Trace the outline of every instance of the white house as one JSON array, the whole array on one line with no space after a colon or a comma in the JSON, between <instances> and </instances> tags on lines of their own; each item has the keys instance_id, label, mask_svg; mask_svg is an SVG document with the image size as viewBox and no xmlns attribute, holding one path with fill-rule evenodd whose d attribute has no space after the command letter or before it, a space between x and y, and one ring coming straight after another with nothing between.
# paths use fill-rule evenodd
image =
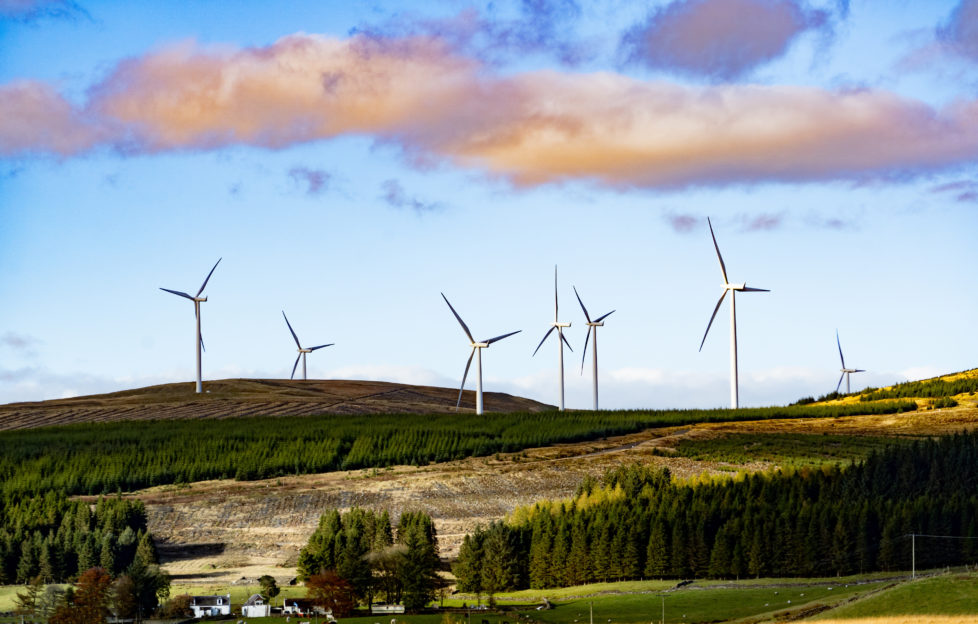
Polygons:
<instances>
[{"instance_id":1,"label":"white house","mask_svg":"<svg viewBox=\"0 0 978 624\"><path fill-rule=\"evenodd\" d=\"M211 615L230 615L231 611L230 593L223 596L192 596L190 607L193 612L195 618L199 618Z\"/></svg>"},{"instance_id":2,"label":"white house","mask_svg":"<svg viewBox=\"0 0 978 624\"><path fill-rule=\"evenodd\" d=\"M252 594L242 607L241 614L244 617L266 617L270 616L271 610L271 605L266 603L263 597L259 594Z\"/></svg>"}]
</instances>

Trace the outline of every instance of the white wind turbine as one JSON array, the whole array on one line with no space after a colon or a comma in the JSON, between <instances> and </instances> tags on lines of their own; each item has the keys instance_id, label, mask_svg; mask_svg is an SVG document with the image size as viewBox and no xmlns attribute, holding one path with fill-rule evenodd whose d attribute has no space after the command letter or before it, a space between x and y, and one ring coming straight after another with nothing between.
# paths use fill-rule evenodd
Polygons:
<instances>
[{"instance_id":1,"label":"white wind turbine","mask_svg":"<svg viewBox=\"0 0 978 624\"><path fill-rule=\"evenodd\" d=\"M564 323L558 321L557 270L556 264L554 281L555 287L555 317L550 329L546 333L538 345L533 354L534 357L544 342L556 328L558 336L557 340L559 355L559 410L563 411L565 407L564 402L564 376L563 347L565 343L572 352L571 346L562 332L563 328L571 326L571 323Z\"/></svg>"},{"instance_id":2,"label":"white wind turbine","mask_svg":"<svg viewBox=\"0 0 978 624\"><path fill-rule=\"evenodd\" d=\"M719 250L712 228L712 225L708 217L708 222L721 269L724 282L723 286L724 290L713 312L699 349L701 351L707 335L714 319L727 293L731 292L731 318L730 349L731 377L730 381L731 403L733 409L738 408L739 401L738 386L736 319L736 292L771 292L767 289L746 287L746 283L733 284L729 282L722 257Z\"/></svg>"},{"instance_id":3,"label":"white wind turbine","mask_svg":"<svg viewBox=\"0 0 978 624\"><path fill-rule=\"evenodd\" d=\"M583 370L586 354L588 340L591 336L593 330L593 409L598 411L598 366L597 343L597 328L604 325L604 319L611 315L615 310L605 314L592 321L575 287L573 287L576 296L587 320L588 332L586 337L582 354L582 361L581 374L583 374Z\"/></svg>"},{"instance_id":4,"label":"white wind turbine","mask_svg":"<svg viewBox=\"0 0 978 624\"><path fill-rule=\"evenodd\" d=\"M295 372L300 359L302 360L303 368L302 379L307 380L306 354L325 347L332 346L336 343L331 343L309 348L303 348L297 336L283 311L282 312L288 327L297 345L299 354L295 362L292 372L290 376L290 380L294 378Z\"/></svg>"},{"instance_id":5,"label":"white wind turbine","mask_svg":"<svg viewBox=\"0 0 978 624\"><path fill-rule=\"evenodd\" d=\"M205 279L202 285L194 297L184 292L163 288L159 289L188 299L194 302L194 307L196 322L196 371L197 375L196 380L196 393L202 393L201 352L204 346L201 334L200 323L200 304L207 301L207 297L200 297L210 278L222 258L219 258Z\"/></svg>"},{"instance_id":6,"label":"white wind turbine","mask_svg":"<svg viewBox=\"0 0 978 624\"><path fill-rule=\"evenodd\" d=\"M459 395L456 406L456 410L459 408L467 375L474 357L476 357L477 375L476 406L476 414L483 414L483 392L481 358L481 350L488 347L493 343L520 332L519 330L502 335L479 342L475 341L469 329L454 308L447 299L443 293L440 293L455 317L458 321L469 340L472 347L472 352L467 362L460 387Z\"/></svg>"},{"instance_id":7,"label":"white wind turbine","mask_svg":"<svg viewBox=\"0 0 978 624\"><path fill-rule=\"evenodd\" d=\"M849 377L851 373L865 372L865 369L851 369L846 367L837 330L837 342L842 368L841 370L842 374L837 385L836 394L841 386L841 385L844 376L847 384L847 394L851 393L850 386L850 379Z\"/></svg>"}]
</instances>

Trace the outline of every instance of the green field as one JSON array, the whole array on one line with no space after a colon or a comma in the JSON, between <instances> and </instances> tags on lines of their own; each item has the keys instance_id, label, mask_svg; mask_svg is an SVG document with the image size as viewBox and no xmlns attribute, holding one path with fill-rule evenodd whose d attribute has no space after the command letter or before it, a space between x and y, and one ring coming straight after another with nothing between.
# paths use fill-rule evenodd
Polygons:
<instances>
[{"instance_id":1,"label":"green field","mask_svg":"<svg viewBox=\"0 0 978 624\"><path fill-rule=\"evenodd\" d=\"M840 578L818 579L756 579L737 581L698 581L677 590L673 581L636 581L594 584L567 588L510 592L496 596L498 610L478 609L458 610L463 603L473 607L476 603L475 596L457 595L443 602L447 611L420 615L363 615L342 619L343 624L387 624L392 618L403 624L448 624L533 622L544 624L585 624L593 616L596 623L658 623L665 607L666 622L696 623L749 621L770 622L805 616L805 620L842 620L869 617L912 617L978 614L978 573L959 572L922 578L912 582L883 573ZM230 591L236 609L257 587L235 586L230 588L174 585L170 594L223 594ZM0 587L0 611L10 610L17 586ZM286 587L274 601L280 603L283 596L303 596L304 587ZM259 619L264 624L286 623L284 616ZM545 597L554 605L550 610L536 610ZM20 621L0 617L0 624ZM292 616L290 624L299 620Z\"/></svg>"},{"instance_id":2,"label":"green field","mask_svg":"<svg viewBox=\"0 0 978 624\"><path fill-rule=\"evenodd\" d=\"M677 455L701 461L715 461L739 464L761 461L771 462L784 467L796 467L826 464L845 464L864 459L872 452L890 446L910 443L913 439L892 437L789 433L741 434L726 434L710 439L688 439L680 441L676 448Z\"/></svg>"},{"instance_id":3,"label":"green field","mask_svg":"<svg viewBox=\"0 0 978 624\"><path fill-rule=\"evenodd\" d=\"M851 619L867 617L901 616L978 615L978 574L957 574L953 573L918 580L901 584L874 595L832 611L812 619Z\"/></svg>"}]
</instances>

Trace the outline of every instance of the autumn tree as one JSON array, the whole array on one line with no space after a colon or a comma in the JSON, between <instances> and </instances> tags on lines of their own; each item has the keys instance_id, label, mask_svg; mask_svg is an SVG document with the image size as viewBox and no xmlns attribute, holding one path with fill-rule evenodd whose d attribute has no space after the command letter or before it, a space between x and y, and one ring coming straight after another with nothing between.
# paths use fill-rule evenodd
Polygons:
<instances>
[{"instance_id":1,"label":"autumn tree","mask_svg":"<svg viewBox=\"0 0 978 624\"><path fill-rule=\"evenodd\" d=\"M351 583L337 574L334 570L327 570L321 573L312 575L306 582L307 596L315 605L331 612L334 617L345 617L351 615L356 605L355 590Z\"/></svg>"}]
</instances>

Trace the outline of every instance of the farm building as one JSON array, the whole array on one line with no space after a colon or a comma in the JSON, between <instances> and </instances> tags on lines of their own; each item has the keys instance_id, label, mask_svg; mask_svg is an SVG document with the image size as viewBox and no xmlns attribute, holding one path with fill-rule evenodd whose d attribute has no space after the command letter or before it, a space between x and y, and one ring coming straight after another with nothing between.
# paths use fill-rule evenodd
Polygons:
<instances>
[{"instance_id":1,"label":"farm building","mask_svg":"<svg viewBox=\"0 0 978 624\"><path fill-rule=\"evenodd\" d=\"M271 605L267 603L260 594L252 594L242 607L241 614L244 617L266 617L270 616L271 610Z\"/></svg>"},{"instance_id":2,"label":"farm building","mask_svg":"<svg viewBox=\"0 0 978 624\"><path fill-rule=\"evenodd\" d=\"M190 609L193 611L194 617L199 618L207 616L224 615L230 615L231 608L230 593L223 596L191 596Z\"/></svg>"}]
</instances>

